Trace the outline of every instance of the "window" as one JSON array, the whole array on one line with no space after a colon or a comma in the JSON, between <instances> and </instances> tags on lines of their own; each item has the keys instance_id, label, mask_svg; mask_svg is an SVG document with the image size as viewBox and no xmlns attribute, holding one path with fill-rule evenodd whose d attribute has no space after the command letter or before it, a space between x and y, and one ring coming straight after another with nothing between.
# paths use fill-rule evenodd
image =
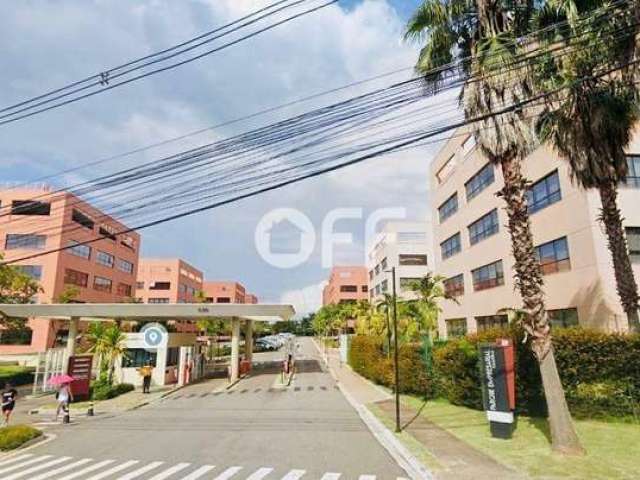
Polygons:
<instances>
[{"instance_id":1,"label":"window","mask_svg":"<svg viewBox=\"0 0 640 480\"><path fill-rule=\"evenodd\" d=\"M463 274L460 274L449 278L443 281L444 290L446 295L453 297L464 295L464 278Z\"/></svg>"},{"instance_id":2,"label":"window","mask_svg":"<svg viewBox=\"0 0 640 480\"><path fill-rule=\"evenodd\" d=\"M472 271L473 286L475 291L479 291L488 289L503 285L504 281L503 265L501 259L499 261L483 266Z\"/></svg>"},{"instance_id":3,"label":"window","mask_svg":"<svg viewBox=\"0 0 640 480\"><path fill-rule=\"evenodd\" d=\"M134 264L128 261L118 258L117 261L117 268L121 271L125 273L132 274L134 270Z\"/></svg>"},{"instance_id":4,"label":"window","mask_svg":"<svg viewBox=\"0 0 640 480\"><path fill-rule=\"evenodd\" d=\"M377 285L376 285L374 289L375 293L375 295L379 295L381 292L380 288L380 284L379 284Z\"/></svg>"},{"instance_id":5,"label":"window","mask_svg":"<svg viewBox=\"0 0 640 480\"><path fill-rule=\"evenodd\" d=\"M477 331L480 332L485 331L492 328L502 328L508 326L508 319L506 315L491 315L487 316L480 316L476 317L477 327Z\"/></svg>"},{"instance_id":6,"label":"window","mask_svg":"<svg viewBox=\"0 0 640 480\"><path fill-rule=\"evenodd\" d=\"M375 273L377 276L380 272L380 266L379 264L375 266Z\"/></svg>"},{"instance_id":7,"label":"window","mask_svg":"<svg viewBox=\"0 0 640 480\"><path fill-rule=\"evenodd\" d=\"M96 258L96 263L105 266L109 268L114 268L115 258L113 255L100 251L97 251Z\"/></svg>"},{"instance_id":8,"label":"window","mask_svg":"<svg viewBox=\"0 0 640 480\"><path fill-rule=\"evenodd\" d=\"M30 200L13 200L12 203L11 214L14 215L45 216L50 216L51 207L50 203Z\"/></svg>"},{"instance_id":9,"label":"window","mask_svg":"<svg viewBox=\"0 0 640 480\"><path fill-rule=\"evenodd\" d=\"M20 249L41 250L45 249L46 243L46 235L24 234L6 234L5 249L7 250Z\"/></svg>"},{"instance_id":10,"label":"window","mask_svg":"<svg viewBox=\"0 0 640 480\"><path fill-rule=\"evenodd\" d=\"M447 259L461 251L460 233L459 232L454 235L440 244L441 248L441 255L443 260Z\"/></svg>"},{"instance_id":11,"label":"window","mask_svg":"<svg viewBox=\"0 0 640 480\"><path fill-rule=\"evenodd\" d=\"M166 366L169 367L173 366L177 366L179 362L179 347L171 347L167 349Z\"/></svg>"},{"instance_id":12,"label":"window","mask_svg":"<svg viewBox=\"0 0 640 480\"><path fill-rule=\"evenodd\" d=\"M88 281L89 275L86 273L71 269L65 269L64 283L66 284L75 285L81 287L88 287Z\"/></svg>"},{"instance_id":13,"label":"window","mask_svg":"<svg viewBox=\"0 0 640 480\"><path fill-rule=\"evenodd\" d=\"M386 270L388 266L387 259L386 257L382 259L381 264L381 268L382 270Z\"/></svg>"},{"instance_id":14,"label":"window","mask_svg":"<svg viewBox=\"0 0 640 480\"><path fill-rule=\"evenodd\" d=\"M111 292L112 290L112 281L109 279L102 277L98 276L94 276L94 280L93 287L96 291Z\"/></svg>"},{"instance_id":15,"label":"window","mask_svg":"<svg viewBox=\"0 0 640 480\"><path fill-rule=\"evenodd\" d=\"M422 266L427 265L427 255L421 254L400 254L398 259L399 265L404 266Z\"/></svg>"},{"instance_id":16,"label":"window","mask_svg":"<svg viewBox=\"0 0 640 480\"><path fill-rule=\"evenodd\" d=\"M369 273L369 279L372 280L374 275L374 272L375 271L371 270L367 273Z\"/></svg>"},{"instance_id":17,"label":"window","mask_svg":"<svg viewBox=\"0 0 640 480\"><path fill-rule=\"evenodd\" d=\"M381 292L383 292L383 293L388 291L388 279L387 281L386 279L381 282Z\"/></svg>"},{"instance_id":18,"label":"window","mask_svg":"<svg viewBox=\"0 0 640 480\"><path fill-rule=\"evenodd\" d=\"M397 239L398 243L415 243L424 242L426 239L426 232L397 232Z\"/></svg>"},{"instance_id":19,"label":"window","mask_svg":"<svg viewBox=\"0 0 640 480\"><path fill-rule=\"evenodd\" d=\"M168 304L170 300L169 298L160 298L157 297L153 298L149 298L148 301L149 304Z\"/></svg>"},{"instance_id":20,"label":"window","mask_svg":"<svg viewBox=\"0 0 640 480\"><path fill-rule=\"evenodd\" d=\"M31 328L25 327L24 328L6 329L0 330L0 345L31 345L32 341L33 332Z\"/></svg>"},{"instance_id":21,"label":"window","mask_svg":"<svg viewBox=\"0 0 640 480\"><path fill-rule=\"evenodd\" d=\"M35 280L41 280L42 276L42 265L16 265L16 269L30 277Z\"/></svg>"},{"instance_id":22,"label":"window","mask_svg":"<svg viewBox=\"0 0 640 480\"><path fill-rule=\"evenodd\" d=\"M138 348L133 349L126 349L122 358L122 368L140 368L147 365L154 367L157 367L157 352L146 349Z\"/></svg>"},{"instance_id":23,"label":"window","mask_svg":"<svg viewBox=\"0 0 640 480\"><path fill-rule=\"evenodd\" d=\"M442 223L447 219L457 212L458 208L458 197L456 192L438 207L439 217L440 224Z\"/></svg>"},{"instance_id":24,"label":"window","mask_svg":"<svg viewBox=\"0 0 640 480\"><path fill-rule=\"evenodd\" d=\"M368 292L368 285L362 285L361 288L361 292L365 293Z\"/></svg>"},{"instance_id":25,"label":"window","mask_svg":"<svg viewBox=\"0 0 640 480\"><path fill-rule=\"evenodd\" d=\"M416 277L401 277L399 280L400 289L403 290L410 290L412 285L420 281L420 278Z\"/></svg>"},{"instance_id":26,"label":"window","mask_svg":"<svg viewBox=\"0 0 640 480\"><path fill-rule=\"evenodd\" d=\"M124 283L119 283L117 287L117 294L120 296L127 297L131 297L132 295L132 286Z\"/></svg>"},{"instance_id":27,"label":"window","mask_svg":"<svg viewBox=\"0 0 640 480\"><path fill-rule=\"evenodd\" d=\"M80 211L73 208L72 213L72 221L77 223L88 229L93 230L95 224L93 220L88 216Z\"/></svg>"},{"instance_id":28,"label":"window","mask_svg":"<svg viewBox=\"0 0 640 480\"><path fill-rule=\"evenodd\" d=\"M625 227L628 248L631 262L634 263L640 263L640 227Z\"/></svg>"},{"instance_id":29,"label":"window","mask_svg":"<svg viewBox=\"0 0 640 480\"><path fill-rule=\"evenodd\" d=\"M626 180L626 185L632 187L636 188L640 188L640 155L630 155L627 157L628 167L628 172Z\"/></svg>"},{"instance_id":30,"label":"window","mask_svg":"<svg viewBox=\"0 0 640 480\"><path fill-rule=\"evenodd\" d=\"M113 228L106 225L101 225L98 232L101 236L116 242L116 234Z\"/></svg>"},{"instance_id":31,"label":"window","mask_svg":"<svg viewBox=\"0 0 640 480\"><path fill-rule=\"evenodd\" d=\"M527 202L529 214L532 214L548 206L561 200L561 192L558 173L557 170L542 179L532 185L527 192Z\"/></svg>"},{"instance_id":32,"label":"window","mask_svg":"<svg viewBox=\"0 0 640 480\"><path fill-rule=\"evenodd\" d=\"M85 259L89 259L91 255L91 247L88 245L83 245L78 242L74 240L70 240L68 243L69 248L66 250L71 254Z\"/></svg>"},{"instance_id":33,"label":"window","mask_svg":"<svg viewBox=\"0 0 640 480\"><path fill-rule=\"evenodd\" d=\"M171 286L171 282L155 282L148 288L151 290L170 290Z\"/></svg>"},{"instance_id":34,"label":"window","mask_svg":"<svg viewBox=\"0 0 640 480\"><path fill-rule=\"evenodd\" d=\"M468 226L470 244L473 245L484 239L496 234L499 230L498 215L497 209L495 209L490 212Z\"/></svg>"},{"instance_id":35,"label":"window","mask_svg":"<svg viewBox=\"0 0 640 480\"><path fill-rule=\"evenodd\" d=\"M341 285L340 288L340 292L357 292L357 290L358 290L356 285Z\"/></svg>"},{"instance_id":36,"label":"window","mask_svg":"<svg viewBox=\"0 0 640 480\"><path fill-rule=\"evenodd\" d=\"M467 322L465 318L458 318L454 319L445 319L447 337L453 338L460 337L464 337L467 333Z\"/></svg>"},{"instance_id":37,"label":"window","mask_svg":"<svg viewBox=\"0 0 640 480\"><path fill-rule=\"evenodd\" d=\"M494 182L495 178L493 165L488 163L465 183L467 202L474 198L490 185Z\"/></svg>"},{"instance_id":38,"label":"window","mask_svg":"<svg viewBox=\"0 0 640 480\"><path fill-rule=\"evenodd\" d=\"M536 247L536 256L541 267L542 273L543 275L570 270L571 267L568 246L566 236L558 239L548 242Z\"/></svg>"},{"instance_id":39,"label":"window","mask_svg":"<svg viewBox=\"0 0 640 480\"><path fill-rule=\"evenodd\" d=\"M341 271L343 272L339 272L339 277L342 278L350 278L351 276L351 272L347 271Z\"/></svg>"},{"instance_id":40,"label":"window","mask_svg":"<svg viewBox=\"0 0 640 480\"><path fill-rule=\"evenodd\" d=\"M579 325L577 309L573 308L550 310L546 313L548 313L549 321L552 327L561 328L565 328Z\"/></svg>"},{"instance_id":41,"label":"window","mask_svg":"<svg viewBox=\"0 0 640 480\"><path fill-rule=\"evenodd\" d=\"M474 135L471 135L463 142L462 147L462 151L464 155L466 155L472 151L476 144L476 140Z\"/></svg>"},{"instance_id":42,"label":"window","mask_svg":"<svg viewBox=\"0 0 640 480\"><path fill-rule=\"evenodd\" d=\"M455 169L455 155L451 155L451 156L437 172L436 174L436 178L439 184L441 184L445 182L453 172Z\"/></svg>"},{"instance_id":43,"label":"window","mask_svg":"<svg viewBox=\"0 0 640 480\"><path fill-rule=\"evenodd\" d=\"M133 238L129 236L125 235L121 237L121 245L133 251L135 251L135 242Z\"/></svg>"},{"instance_id":44,"label":"window","mask_svg":"<svg viewBox=\"0 0 640 480\"><path fill-rule=\"evenodd\" d=\"M230 297L218 297L216 301L216 303L231 303L231 301Z\"/></svg>"},{"instance_id":45,"label":"window","mask_svg":"<svg viewBox=\"0 0 640 480\"><path fill-rule=\"evenodd\" d=\"M140 281L136 282L136 289L144 289L144 284L145 286L144 282Z\"/></svg>"}]
</instances>

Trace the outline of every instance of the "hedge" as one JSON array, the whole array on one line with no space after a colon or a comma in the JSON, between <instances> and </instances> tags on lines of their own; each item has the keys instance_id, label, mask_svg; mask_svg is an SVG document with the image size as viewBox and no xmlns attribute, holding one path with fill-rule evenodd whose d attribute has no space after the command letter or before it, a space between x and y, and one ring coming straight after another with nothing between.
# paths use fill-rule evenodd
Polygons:
<instances>
[{"instance_id":1,"label":"hedge","mask_svg":"<svg viewBox=\"0 0 640 480\"><path fill-rule=\"evenodd\" d=\"M34 373L35 368L29 367L25 367L14 365L4 365L0 367L0 386L4 386L7 382L12 384L14 386L29 385L33 383Z\"/></svg>"},{"instance_id":2,"label":"hedge","mask_svg":"<svg viewBox=\"0 0 640 480\"><path fill-rule=\"evenodd\" d=\"M96 382L92 385L91 394L91 398L94 400L107 400L129 392L134 390L135 387L131 384L126 383L122 383L114 385L110 385L105 382Z\"/></svg>"},{"instance_id":3,"label":"hedge","mask_svg":"<svg viewBox=\"0 0 640 480\"><path fill-rule=\"evenodd\" d=\"M8 426L0 429L0 449L2 451L15 449L27 442L42 435L42 431L27 425L17 425L13 426Z\"/></svg>"},{"instance_id":4,"label":"hedge","mask_svg":"<svg viewBox=\"0 0 640 480\"><path fill-rule=\"evenodd\" d=\"M555 330L553 334L556 360L571 411L578 417L616 417L633 416L640 420L640 335L610 334L577 328ZM401 391L431 398L438 395L455 404L482 410L482 397L478 361L478 344L493 341L497 338L509 337L514 341L516 362L516 398L517 412L536 416L546 414L546 405L537 363L527 344L523 342L523 331L513 328L491 330L457 339L440 342L434 345L432 374L428 376L423 346L415 344L403 345L401 349ZM355 371L378 383L390 386L392 382L392 364L383 354L383 340L357 336L352 341L349 361Z\"/></svg>"}]
</instances>

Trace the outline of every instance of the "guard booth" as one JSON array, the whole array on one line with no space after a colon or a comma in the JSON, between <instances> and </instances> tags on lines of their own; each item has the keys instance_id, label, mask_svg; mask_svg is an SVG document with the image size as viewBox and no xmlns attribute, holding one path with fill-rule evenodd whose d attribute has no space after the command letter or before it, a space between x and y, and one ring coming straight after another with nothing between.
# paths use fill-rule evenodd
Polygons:
<instances>
[{"instance_id":1,"label":"guard booth","mask_svg":"<svg viewBox=\"0 0 640 480\"><path fill-rule=\"evenodd\" d=\"M134 321L154 321L181 320L194 321L205 318L230 318L232 323L231 348L230 381L235 382L240 377L240 330L244 328L245 342L245 360L251 364L253 347L253 324L258 321L270 323L289 320L296 312L291 305L271 304L137 304L117 303L113 304L0 304L0 313L10 318L29 319L54 319L68 322L69 330L63 365L68 365L68 359L75 355L80 322L112 321L116 318ZM195 344L179 344L177 376L176 382L182 384L191 382L198 378L199 362L198 353Z\"/></svg>"}]
</instances>

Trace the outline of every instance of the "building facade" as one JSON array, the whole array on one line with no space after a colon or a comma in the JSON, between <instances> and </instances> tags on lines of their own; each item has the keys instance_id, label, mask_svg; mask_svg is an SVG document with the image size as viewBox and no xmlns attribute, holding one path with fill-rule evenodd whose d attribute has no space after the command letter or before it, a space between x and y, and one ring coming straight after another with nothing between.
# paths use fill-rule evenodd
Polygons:
<instances>
[{"instance_id":1,"label":"building facade","mask_svg":"<svg viewBox=\"0 0 640 480\"><path fill-rule=\"evenodd\" d=\"M362 266L337 266L332 268L327 285L324 287L322 297L323 305L345 303L368 299L368 285L367 280L366 267Z\"/></svg>"},{"instance_id":2,"label":"building facade","mask_svg":"<svg viewBox=\"0 0 640 480\"><path fill-rule=\"evenodd\" d=\"M198 292L203 290L203 275L201 271L179 258L160 259L142 258L139 266L136 287L136 297L143 303L194 303Z\"/></svg>"},{"instance_id":3,"label":"building facade","mask_svg":"<svg viewBox=\"0 0 640 480\"><path fill-rule=\"evenodd\" d=\"M245 287L238 282L230 281L204 281L203 289L207 302L210 303L257 303L257 297L255 302L253 300L255 296L251 294L247 294ZM247 297L249 295L249 301L247 301Z\"/></svg>"},{"instance_id":4,"label":"building facade","mask_svg":"<svg viewBox=\"0 0 640 480\"><path fill-rule=\"evenodd\" d=\"M500 169L492 166L476 147L474 137L459 130L444 146L431 164L430 175L433 222L435 226L436 271L446 278L444 287L459 302L445 301L439 323L441 336L455 336L507 323L506 316L498 313L503 308L521 308L522 302L514 284L513 260L503 201L495 194L504 186ZM597 190L585 191L572 184L567 163L548 147L542 145L523 162L523 173L531 183L528 193L528 203L536 253L543 272L546 301L552 326L582 325L608 331L625 331L629 327L617 295L613 268L603 227L598 220L601 205ZM630 177L619 189L619 205L622 211L636 280L640 277L640 171L640 136L636 136L629 150Z\"/></svg>"},{"instance_id":5,"label":"building facade","mask_svg":"<svg viewBox=\"0 0 640 480\"><path fill-rule=\"evenodd\" d=\"M140 236L135 233L118 234L129 229L125 225L69 193L52 191L46 186L38 187L0 190L0 250L5 260L25 259L16 262L16 266L39 282L43 290L33 300L42 303L54 303L68 286L76 287L78 293L73 302L110 303L127 301L134 296L140 245ZM31 354L62 345L66 342L66 332L57 322L39 319L28 321L32 339L22 338L19 344L5 344L0 333L0 354ZM47 251L51 253L29 259L25 258Z\"/></svg>"},{"instance_id":6,"label":"building facade","mask_svg":"<svg viewBox=\"0 0 640 480\"><path fill-rule=\"evenodd\" d=\"M369 247L367 257L369 296L371 302L375 303L381 300L385 293L392 294L392 281L393 281L391 269L395 266L396 274L396 292L399 298L409 299L415 297L409 288L410 283L420 279L433 269L433 257L432 250L433 234L430 222L404 222L388 222Z\"/></svg>"}]
</instances>

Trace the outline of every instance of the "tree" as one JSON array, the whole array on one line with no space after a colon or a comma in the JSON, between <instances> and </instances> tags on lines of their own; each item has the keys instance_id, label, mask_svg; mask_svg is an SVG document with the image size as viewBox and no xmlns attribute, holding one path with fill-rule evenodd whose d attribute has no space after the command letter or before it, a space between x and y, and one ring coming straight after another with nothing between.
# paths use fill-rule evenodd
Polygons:
<instances>
[{"instance_id":1,"label":"tree","mask_svg":"<svg viewBox=\"0 0 640 480\"><path fill-rule=\"evenodd\" d=\"M442 283L445 278L430 272L418 280L413 281L409 283L408 289L415 294L417 298L413 300L408 300L408 303L413 304L417 307L417 313L419 314L420 328L421 333L425 333L430 339L432 334L437 328L437 322L438 316L441 311L440 300L450 300L457 302L456 298L447 294L444 289Z\"/></svg>"},{"instance_id":2,"label":"tree","mask_svg":"<svg viewBox=\"0 0 640 480\"><path fill-rule=\"evenodd\" d=\"M107 370L108 374L107 381L110 386L113 382L113 376L115 369L115 364L116 360L126 354L125 344L126 342L126 336L117 324L111 324L107 326L102 322L94 322L89 326L87 338L90 345L89 351L95 353L99 360L101 367L101 371Z\"/></svg>"},{"instance_id":3,"label":"tree","mask_svg":"<svg viewBox=\"0 0 640 480\"><path fill-rule=\"evenodd\" d=\"M390 356L392 350L391 341L392 343L391 323L390 316L393 309L394 299L393 295L387 294L389 293L384 293L382 299L376 303L376 309L379 311L384 313L386 320L386 325L387 343L388 341L387 350L387 356Z\"/></svg>"},{"instance_id":4,"label":"tree","mask_svg":"<svg viewBox=\"0 0 640 480\"><path fill-rule=\"evenodd\" d=\"M73 285L65 285L63 291L54 299L56 303L66 304L73 303L77 303L77 300L81 293L79 288Z\"/></svg>"},{"instance_id":5,"label":"tree","mask_svg":"<svg viewBox=\"0 0 640 480\"><path fill-rule=\"evenodd\" d=\"M631 3L612 10L610 3L599 0L588 2L554 0L547 2L536 17L536 26L543 28L561 22L566 22L566 27L547 30L539 36L539 43L548 49L557 48L558 44L570 46L579 38L580 48L567 48L563 56L547 54L539 67L533 70L535 86L542 92L562 89L560 93L548 97L537 125L539 136L551 144L568 162L572 178L581 188L598 190L602 206L599 218L604 225L613 264L618 296L626 314L630 331L640 332L638 285L634 276L628 251L622 217L617 202L618 185L625 180L629 169L625 152L640 117L636 76L637 64L625 66L640 50L636 40L640 27ZM592 77L590 81L575 81L584 77ZM613 70L613 74L602 76L602 72Z\"/></svg>"},{"instance_id":6,"label":"tree","mask_svg":"<svg viewBox=\"0 0 640 480\"><path fill-rule=\"evenodd\" d=\"M522 68L514 68L522 44L519 40L527 34L534 11L534 2L526 1L494 2L486 0L452 0L445 3L438 0L425 0L408 23L406 37L424 41L415 69L424 76L427 85L436 90L449 73L445 66L457 58L471 60L461 62L460 70L467 80L462 90L461 101L466 119L470 122L479 148L492 164L501 168L504 186L498 194L505 202L515 273L515 284L520 293L527 316L522 326L529 334L532 349L538 361L547 402L553 450L564 453L579 453L583 452L571 418L555 361L549 322L545 307L541 269L535 254L526 197L528 183L522 173L521 160L529 154L535 145L534 116L523 108L503 112L505 106L517 104L530 98L532 88L528 76L522 74Z\"/></svg>"},{"instance_id":7,"label":"tree","mask_svg":"<svg viewBox=\"0 0 640 480\"><path fill-rule=\"evenodd\" d=\"M0 303L17 304L23 304L30 303L35 294L42 292L42 289L37 281L14 266L0 263ZM2 253L0 255L0 262L3 258Z\"/></svg>"}]
</instances>

